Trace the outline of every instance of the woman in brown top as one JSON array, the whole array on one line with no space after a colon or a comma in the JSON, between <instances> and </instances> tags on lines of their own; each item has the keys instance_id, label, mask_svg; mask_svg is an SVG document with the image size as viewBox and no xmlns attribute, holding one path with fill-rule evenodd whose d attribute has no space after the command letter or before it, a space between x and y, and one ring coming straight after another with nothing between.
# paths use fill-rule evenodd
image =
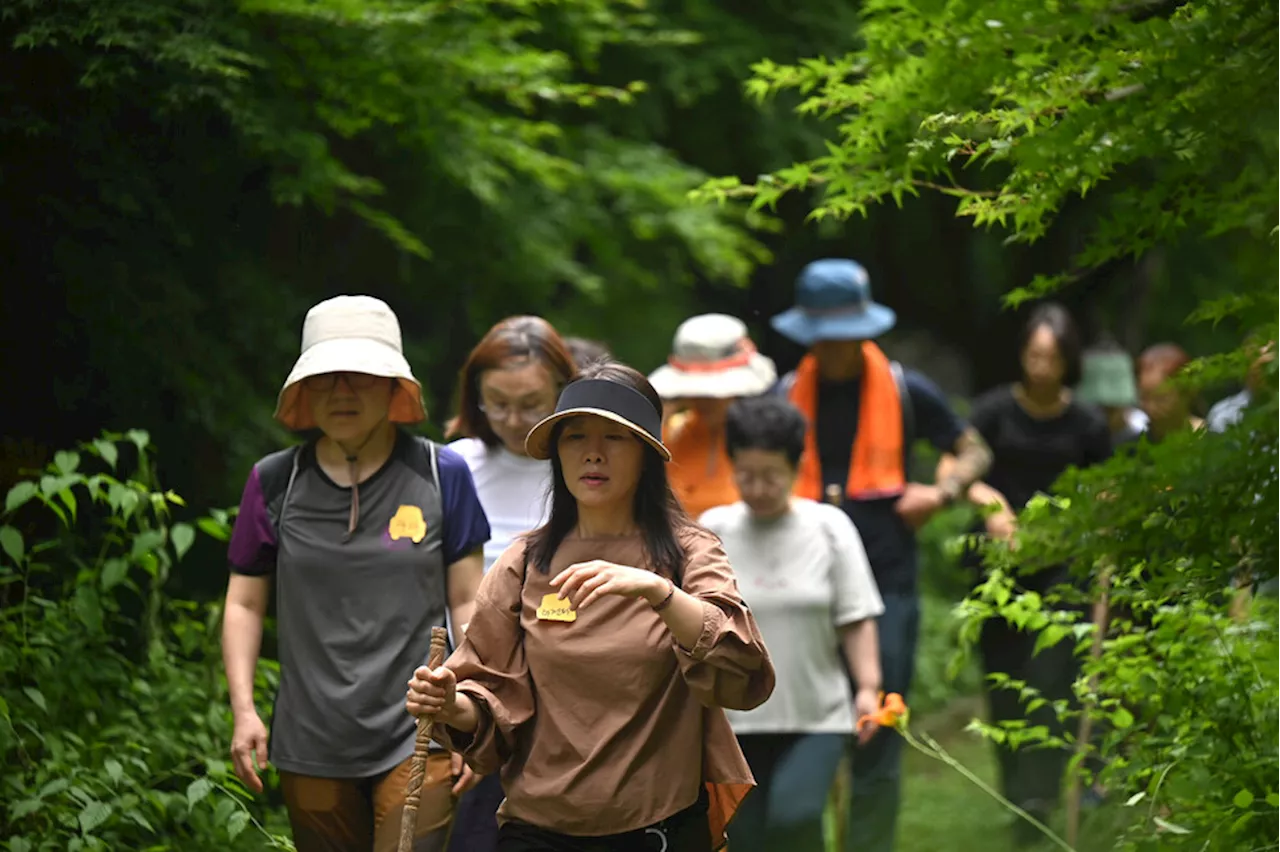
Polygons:
<instances>
[{"instance_id":1,"label":"woman in brown top","mask_svg":"<svg viewBox=\"0 0 1280 852\"><path fill-rule=\"evenodd\" d=\"M661 402L646 378L629 367L608 362L593 365L563 389L555 413L532 429L526 443L531 457L552 459L552 507L546 524L511 544L484 578L464 641L442 668L416 670L406 703L414 715L436 712L435 738L462 752L469 765L481 775L500 770L507 797L499 811L501 852L524 850L654 850L708 852L723 845L725 824L754 782L722 708L751 709L765 702L774 687L774 673L758 629L741 596L719 540L678 509L663 464L671 457L659 438Z\"/></svg>"}]
</instances>

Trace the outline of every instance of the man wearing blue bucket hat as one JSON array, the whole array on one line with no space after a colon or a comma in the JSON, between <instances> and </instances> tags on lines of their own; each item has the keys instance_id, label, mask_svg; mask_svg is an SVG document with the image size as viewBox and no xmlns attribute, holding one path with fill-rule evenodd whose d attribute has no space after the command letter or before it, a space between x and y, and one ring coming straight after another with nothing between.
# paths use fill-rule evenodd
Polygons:
<instances>
[{"instance_id":1,"label":"man wearing blue bucket hat","mask_svg":"<svg viewBox=\"0 0 1280 852\"><path fill-rule=\"evenodd\" d=\"M885 605L879 628L883 691L908 695L913 677L919 622L915 529L981 479L990 465L990 452L976 431L962 423L936 385L922 374L890 361L873 341L895 327L895 312L871 299L869 275L861 265L848 259L821 259L806 265L796 281L796 306L772 318L773 329L809 350L795 371L784 377L777 387L806 417L810 425L794 494L840 505L858 528ZM891 852L900 793L901 738L883 732L855 751L852 809L844 848L861 852ZM910 449L917 435L957 458L946 477L933 486L911 482L907 474Z\"/></svg>"}]
</instances>

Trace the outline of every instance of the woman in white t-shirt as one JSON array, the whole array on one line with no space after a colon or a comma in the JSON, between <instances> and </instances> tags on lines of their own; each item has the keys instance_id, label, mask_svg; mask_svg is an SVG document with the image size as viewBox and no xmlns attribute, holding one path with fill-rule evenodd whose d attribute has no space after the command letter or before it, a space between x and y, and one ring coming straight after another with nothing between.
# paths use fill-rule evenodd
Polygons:
<instances>
[{"instance_id":1,"label":"woman in white t-shirt","mask_svg":"<svg viewBox=\"0 0 1280 852\"><path fill-rule=\"evenodd\" d=\"M528 457L524 440L532 427L553 412L561 389L578 371L570 352L552 325L537 316L513 316L499 322L475 345L459 375L459 413L448 425L448 436L461 438L448 445L466 460L492 533L484 548L485 573L517 535L539 527L545 521L551 471L549 462ZM496 812L504 796L497 774L478 779L459 761L455 761L455 794L461 794L449 848L450 852L493 852L497 842Z\"/></svg>"},{"instance_id":2,"label":"woman in white t-shirt","mask_svg":"<svg viewBox=\"0 0 1280 852\"><path fill-rule=\"evenodd\" d=\"M875 620L884 610L860 537L849 518L837 507L790 496L805 442L806 422L802 414L783 398L771 396L737 400L728 412L726 442L742 501L706 511L699 521L720 536L734 568L743 598L751 606L776 668L777 684L771 698L755 710L729 713L730 721L759 786L746 799L729 832L732 852L824 850L822 813L841 758L859 718L878 709L881 680ZM868 725L857 731L860 743L874 735L875 727Z\"/></svg>"}]
</instances>

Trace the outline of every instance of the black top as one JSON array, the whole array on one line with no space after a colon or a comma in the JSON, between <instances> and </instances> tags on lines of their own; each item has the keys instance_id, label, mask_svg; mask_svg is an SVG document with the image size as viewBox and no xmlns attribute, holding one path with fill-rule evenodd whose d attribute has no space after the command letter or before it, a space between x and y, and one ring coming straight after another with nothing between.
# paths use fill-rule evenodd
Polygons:
<instances>
[{"instance_id":1,"label":"black top","mask_svg":"<svg viewBox=\"0 0 1280 852\"><path fill-rule=\"evenodd\" d=\"M1002 386L986 393L975 401L971 415L971 422L993 451L993 463L984 481L1001 492L1016 511L1022 509L1037 492L1048 493L1056 480L1070 467L1085 467L1106 461L1112 453L1112 440L1105 418L1097 410L1072 400L1058 416L1042 419L1033 417L1016 402L1011 386Z\"/></svg>"},{"instance_id":2,"label":"black top","mask_svg":"<svg viewBox=\"0 0 1280 852\"><path fill-rule=\"evenodd\" d=\"M841 505L858 530L881 594L914 594L916 587L916 544L914 532L893 510L898 498L852 501L846 497ZM823 486L838 485L843 493L848 477L849 463L860 420L861 378L849 382L819 382L815 435L823 477ZM941 451L952 452L964 426L963 421L955 414L942 391L922 373L903 368L903 380L909 399L902 401L905 420L910 406L915 437L926 439ZM904 453L909 459L910 451L904 439Z\"/></svg>"}]
</instances>

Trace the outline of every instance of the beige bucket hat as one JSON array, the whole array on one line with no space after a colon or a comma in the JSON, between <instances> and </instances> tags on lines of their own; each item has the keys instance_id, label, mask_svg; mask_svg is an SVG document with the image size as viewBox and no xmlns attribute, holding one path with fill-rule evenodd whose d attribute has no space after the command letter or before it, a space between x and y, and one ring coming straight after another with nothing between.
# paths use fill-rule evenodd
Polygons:
<instances>
[{"instance_id":1,"label":"beige bucket hat","mask_svg":"<svg viewBox=\"0 0 1280 852\"><path fill-rule=\"evenodd\" d=\"M368 296L338 296L315 305L308 311L303 326L301 352L279 395L275 418L291 430L316 428L301 382L308 377L333 372L352 372L397 379L400 391L393 394L388 418L391 422L410 424L425 420L426 414L422 401L421 386L403 355L401 331L397 317L384 301Z\"/></svg>"},{"instance_id":2,"label":"beige bucket hat","mask_svg":"<svg viewBox=\"0 0 1280 852\"><path fill-rule=\"evenodd\" d=\"M684 321L677 329L668 363L654 371L648 378L662 399L703 398L731 398L760 395L773 386L777 377L776 368L772 360L758 352L749 337L744 323L735 317L716 313L694 316Z\"/></svg>"}]
</instances>

